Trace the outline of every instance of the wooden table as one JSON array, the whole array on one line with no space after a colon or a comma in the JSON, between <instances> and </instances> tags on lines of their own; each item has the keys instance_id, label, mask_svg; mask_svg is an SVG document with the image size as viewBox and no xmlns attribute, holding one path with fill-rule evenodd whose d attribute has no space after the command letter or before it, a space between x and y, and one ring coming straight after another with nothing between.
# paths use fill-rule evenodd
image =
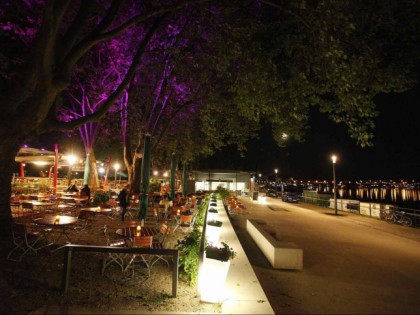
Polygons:
<instances>
[{"instance_id":1,"label":"wooden table","mask_svg":"<svg viewBox=\"0 0 420 315\"><path fill-rule=\"evenodd\" d=\"M45 227L51 228L51 233L54 228L60 230L60 234L53 241L50 245L57 243L60 238L64 235L67 239L70 244L71 240L68 233L69 228L76 224L78 220L76 217L62 215L58 216L52 215L44 215L44 216L36 218L33 220L37 225L41 225ZM48 234L46 229L42 230L46 232L45 237L48 238ZM59 218L59 220L56 219Z\"/></svg>"},{"instance_id":2,"label":"wooden table","mask_svg":"<svg viewBox=\"0 0 420 315\"><path fill-rule=\"evenodd\" d=\"M20 201L22 208L31 208L34 210L40 209L45 210L51 209L52 208L56 206L57 204L53 202L44 202L29 200L24 200Z\"/></svg>"},{"instance_id":3,"label":"wooden table","mask_svg":"<svg viewBox=\"0 0 420 315\"><path fill-rule=\"evenodd\" d=\"M116 234L123 237L127 238L131 238L135 236L136 235L137 227L135 226L131 226L133 227L127 227L119 229L116 230ZM141 236L154 236L158 234L159 234L160 231L157 229L153 227L142 227L141 230Z\"/></svg>"},{"instance_id":4,"label":"wooden table","mask_svg":"<svg viewBox=\"0 0 420 315\"><path fill-rule=\"evenodd\" d=\"M79 210L83 210L90 211L97 213L104 214L108 214L112 212L113 211L112 208L102 208L98 206L99 207L84 207Z\"/></svg>"}]
</instances>

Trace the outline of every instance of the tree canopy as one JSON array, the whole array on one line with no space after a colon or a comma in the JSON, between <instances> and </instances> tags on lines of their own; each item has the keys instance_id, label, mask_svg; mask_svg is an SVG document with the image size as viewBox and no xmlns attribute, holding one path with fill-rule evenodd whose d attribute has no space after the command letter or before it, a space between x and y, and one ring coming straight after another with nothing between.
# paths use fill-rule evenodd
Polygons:
<instances>
[{"instance_id":1,"label":"tree canopy","mask_svg":"<svg viewBox=\"0 0 420 315\"><path fill-rule=\"evenodd\" d=\"M210 155L225 145L235 145L242 151L248 139L256 136L262 124L270 124L278 145L284 145L284 135L303 141L310 108L317 107L335 121L348 126L350 136L362 146L370 145L377 111L373 100L377 94L403 91L414 85L420 53L418 40L419 26L419 2L414 0L394 1L330 0L262 1L134 1L108 0L98 1L42 0L33 2L4 0L0 5L0 102L3 112L0 133L0 147L3 154L0 166L1 179L7 189L0 193L0 219L10 219L8 202L14 157L22 144L26 141L52 131L73 129L103 119L106 115L120 114L121 141L126 148L138 148L138 141L126 140L139 138L142 133L153 133L152 144L161 157L170 156L171 151L177 151L184 161L190 161L201 155ZM77 116L71 101L81 104L84 100L99 105L89 113ZM73 110L72 119L62 119L65 108Z\"/></svg>"}]
</instances>

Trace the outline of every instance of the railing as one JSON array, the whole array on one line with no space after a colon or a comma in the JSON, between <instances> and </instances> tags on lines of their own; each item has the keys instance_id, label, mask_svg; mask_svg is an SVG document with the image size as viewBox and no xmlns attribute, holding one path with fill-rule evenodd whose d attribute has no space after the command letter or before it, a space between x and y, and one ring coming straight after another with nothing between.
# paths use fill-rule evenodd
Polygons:
<instances>
[{"instance_id":1,"label":"railing","mask_svg":"<svg viewBox=\"0 0 420 315\"><path fill-rule=\"evenodd\" d=\"M178 279L179 251L174 249L161 249L143 248L139 248L131 247L133 248L115 247L83 245L68 244L64 248L64 265L62 275L62 280L61 287L64 292L68 290L70 280L71 268L71 261L73 252L117 253L122 254L139 254L162 255L172 256L174 262L172 272L172 297L176 298L177 295Z\"/></svg>"},{"instance_id":2,"label":"railing","mask_svg":"<svg viewBox=\"0 0 420 315\"><path fill-rule=\"evenodd\" d=\"M404 211L407 216L411 217L413 223L412 227L420 227L420 210L408 208L401 207L396 205L388 205L394 210L398 212ZM301 202L313 204L329 208L330 204L329 199L316 198L316 197L303 196L301 198ZM347 211L364 215L366 214L360 213L360 203L355 203L349 202L346 206L346 210L338 209L341 211ZM369 215L367 216L372 216L373 211L372 204L385 205L374 202L362 202L370 205L368 209ZM387 210L381 207L377 209L379 212L379 219L384 220L383 212ZM339 203L341 199L338 199Z\"/></svg>"}]
</instances>

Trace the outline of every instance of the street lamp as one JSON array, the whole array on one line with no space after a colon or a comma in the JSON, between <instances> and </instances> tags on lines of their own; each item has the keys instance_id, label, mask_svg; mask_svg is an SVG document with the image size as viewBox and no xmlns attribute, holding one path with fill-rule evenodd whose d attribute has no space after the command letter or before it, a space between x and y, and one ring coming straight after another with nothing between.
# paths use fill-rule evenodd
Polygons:
<instances>
[{"instance_id":1,"label":"street lamp","mask_svg":"<svg viewBox=\"0 0 420 315\"><path fill-rule=\"evenodd\" d=\"M77 159L77 157L76 156L71 154L72 155L68 155L66 158L69 164L68 172L67 176L68 182L68 186L70 186L72 177L72 168Z\"/></svg>"},{"instance_id":2,"label":"street lamp","mask_svg":"<svg viewBox=\"0 0 420 315\"><path fill-rule=\"evenodd\" d=\"M332 154L331 158L333 166L333 178L334 200L335 215L337 215L337 193L336 182L335 165L337 160L337 156L333 155Z\"/></svg>"},{"instance_id":3,"label":"street lamp","mask_svg":"<svg viewBox=\"0 0 420 315\"><path fill-rule=\"evenodd\" d=\"M114 165L115 173L115 181L117 181L117 171L118 171L120 167L119 163L115 163Z\"/></svg>"},{"instance_id":4,"label":"street lamp","mask_svg":"<svg viewBox=\"0 0 420 315\"><path fill-rule=\"evenodd\" d=\"M275 189L277 193L277 185L278 179L277 175L278 173L278 169L273 170L275 171Z\"/></svg>"}]
</instances>

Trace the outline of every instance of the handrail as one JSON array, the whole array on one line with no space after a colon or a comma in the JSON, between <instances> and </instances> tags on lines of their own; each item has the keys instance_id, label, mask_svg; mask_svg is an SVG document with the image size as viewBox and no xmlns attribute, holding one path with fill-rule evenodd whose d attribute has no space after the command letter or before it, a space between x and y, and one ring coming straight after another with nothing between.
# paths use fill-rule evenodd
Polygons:
<instances>
[{"instance_id":1,"label":"handrail","mask_svg":"<svg viewBox=\"0 0 420 315\"><path fill-rule=\"evenodd\" d=\"M175 249L164 249L142 248L138 248L134 247L130 248L120 247L98 246L88 245L68 244L63 247L65 251L64 256L64 264L63 268L62 277L61 287L64 292L68 290L70 278L71 264L72 253L77 251L84 252L118 253L121 254L141 254L164 255L172 256L174 262L172 272L172 297L176 298L177 295L178 279L179 251Z\"/></svg>"}]
</instances>

